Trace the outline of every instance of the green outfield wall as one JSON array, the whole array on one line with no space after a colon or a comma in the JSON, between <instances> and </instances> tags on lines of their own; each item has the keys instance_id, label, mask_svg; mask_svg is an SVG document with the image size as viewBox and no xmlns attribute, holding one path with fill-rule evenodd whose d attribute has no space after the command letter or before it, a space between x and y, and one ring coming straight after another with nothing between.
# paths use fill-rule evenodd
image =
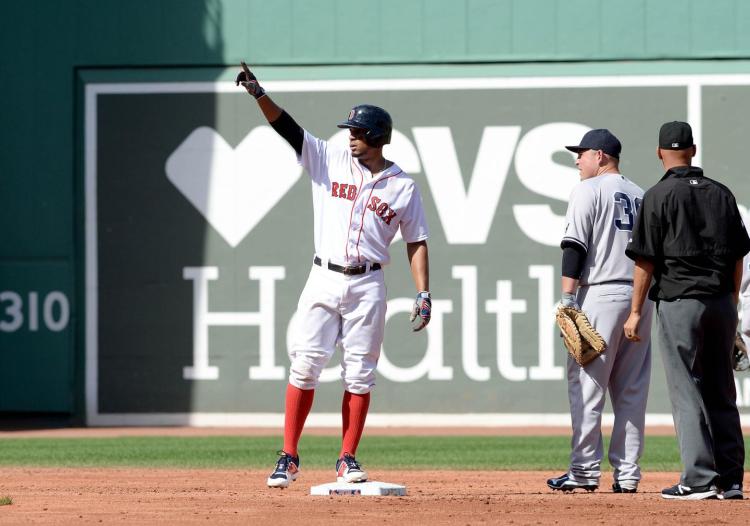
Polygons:
<instances>
[{"instance_id":1,"label":"green outfield wall","mask_svg":"<svg viewBox=\"0 0 750 526\"><path fill-rule=\"evenodd\" d=\"M389 317L370 422L411 424L564 423L567 406L563 352L550 314L558 296L559 242L568 193L577 179L572 156L562 148L593 127L610 127L624 142L622 172L646 188L661 176L654 152L657 127L666 120L687 119L694 125L701 164L714 177L731 186L743 208L750 205L750 179L744 172L743 152L750 111L750 38L741 31L750 9L741 1L513 1L253 2L175 1L3 2L0 21L2 110L0 291L0 412L56 412L96 424L278 425L287 370L286 339L312 257L310 184L287 145L265 124L254 102L231 82L240 58L252 63L267 89L308 131L334 142L343 138L336 126L352 105L365 101L388 107L395 119L394 141L385 151L420 184L430 227L431 280L436 313L427 333L411 334L406 320L413 296L403 242L395 241L388 269ZM322 425L336 422L341 390L337 364L326 369L311 419ZM649 409L653 423L665 421L669 412L660 361L656 353ZM750 376L737 375L739 406L750 407Z\"/></svg>"}]
</instances>

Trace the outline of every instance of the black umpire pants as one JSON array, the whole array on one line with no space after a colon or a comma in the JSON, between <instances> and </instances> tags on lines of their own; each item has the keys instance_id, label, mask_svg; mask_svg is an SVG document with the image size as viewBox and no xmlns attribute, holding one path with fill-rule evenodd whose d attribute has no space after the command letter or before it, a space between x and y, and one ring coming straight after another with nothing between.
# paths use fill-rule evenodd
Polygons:
<instances>
[{"instance_id":1,"label":"black umpire pants","mask_svg":"<svg viewBox=\"0 0 750 526\"><path fill-rule=\"evenodd\" d=\"M660 345L681 457L684 467L680 483L692 487L716 483L723 490L735 483L742 484L745 451L739 415L736 404L736 393L731 358L737 322L737 311L731 294L718 297L700 298L684 298L673 301L659 301L657 308L660 332Z\"/></svg>"}]
</instances>

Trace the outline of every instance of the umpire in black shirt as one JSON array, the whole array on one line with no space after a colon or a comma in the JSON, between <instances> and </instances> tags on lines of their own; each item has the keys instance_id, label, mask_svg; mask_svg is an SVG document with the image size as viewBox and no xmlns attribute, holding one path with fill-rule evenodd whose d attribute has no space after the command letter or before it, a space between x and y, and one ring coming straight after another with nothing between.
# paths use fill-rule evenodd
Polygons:
<instances>
[{"instance_id":1,"label":"umpire in black shirt","mask_svg":"<svg viewBox=\"0 0 750 526\"><path fill-rule=\"evenodd\" d=\"M750 249L750 242L732 193L727 187L705 176L700 168L690 166L696 151L689 123L670 122L661 126L657 154L667 172L661 180L645 193L626 252L627 256L635 260L634 289L630 315L624 326L625 337L637 341L639 331L648 331L650 327L639 327L641 309L646 295L656 302L660 336L659 340L683 467L680 483L661 491L664 498L690 500L710 498L742 499L744 446L738 410L731 358L737 322L737 304L743 257Z\"/></svg>"}]
</instances>

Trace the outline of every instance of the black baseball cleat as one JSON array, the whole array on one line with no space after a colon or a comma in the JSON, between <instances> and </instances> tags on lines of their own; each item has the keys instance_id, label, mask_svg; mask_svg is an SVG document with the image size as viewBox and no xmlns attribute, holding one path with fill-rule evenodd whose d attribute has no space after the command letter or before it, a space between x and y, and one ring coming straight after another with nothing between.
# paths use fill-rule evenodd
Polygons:
<instances>
[{"instance_id":1,"label":"black baseball cleat","mask_svg":"<svg viewBox=\"0 0 750 526\"><path fill-rule=\"evenodd\" d=\"M689 487L678 483L672 487L666 488L661 491L661 496L666 499L689 500L695 500L714 499L718 498L718 494L716 486L712 484L701 486L697 486Z\"/></svg>"},{"instance_id":2,"label":"black baseball cleat","mask_svg":"<svg viewBox=\"0 0 750 526\"><path fill-rule=\"evenodd\" d=\"M552 478L547 480L547 484L550 489L566 492L572 491L576 489L582 489L589 492L592 492L598 489L598 484L586 483L582 483L572 480L567 473L557 478Z\"/></svg>"},{"instance_id":3,"label":"black baseball cleat","mask_svg":"<svg viewBox=\"0 0 750 526\"><path fill-rule=\"evenodd\" d=\"M615 493L636 493L637 491L637 486L635 487L629 487L627 486L623 487L619 482L615 482L612 487L612 491Z\"/></svg>"}]
</instances>

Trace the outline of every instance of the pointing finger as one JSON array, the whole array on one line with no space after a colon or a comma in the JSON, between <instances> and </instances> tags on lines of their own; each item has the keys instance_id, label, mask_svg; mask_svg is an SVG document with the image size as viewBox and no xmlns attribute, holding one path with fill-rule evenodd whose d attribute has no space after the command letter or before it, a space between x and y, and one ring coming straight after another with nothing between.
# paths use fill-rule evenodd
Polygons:
<instances>
[{"instance_id":1,"label":"pointing finger","mask_svg":"<svg viewBox=\"0 0 750 526\"><path fill-rule=\"evenodd\" d=\"M254 80L255 78L254 76L249 69L247 65L244 61L241 61L241 66L246 76L246 80Z\"/></svg>"}]
</instances>

